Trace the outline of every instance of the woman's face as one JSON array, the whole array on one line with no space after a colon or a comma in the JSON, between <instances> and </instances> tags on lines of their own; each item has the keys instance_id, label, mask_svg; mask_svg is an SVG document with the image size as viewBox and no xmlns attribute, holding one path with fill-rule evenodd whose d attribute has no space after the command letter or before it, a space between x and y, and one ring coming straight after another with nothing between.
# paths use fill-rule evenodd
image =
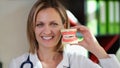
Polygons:
<instances>
[{"instance_id":1,"label":"woman's face","mask_svg":"<svg viewBox=\"0 0 120 68\"><path fill-rule=\"evenodd\" d=\"M56 47L61 37L61 33L60 30L65 27L64 26L63 24L60 16L56 10L52 8L48 8L46 9L41 10L41 11L37 14L35 26L35 32L36 40L38 41L39 47L43 47L47 48L45 47L49 48L53 47L54 49L55 45Z\"/></svg>"}]
</instances>

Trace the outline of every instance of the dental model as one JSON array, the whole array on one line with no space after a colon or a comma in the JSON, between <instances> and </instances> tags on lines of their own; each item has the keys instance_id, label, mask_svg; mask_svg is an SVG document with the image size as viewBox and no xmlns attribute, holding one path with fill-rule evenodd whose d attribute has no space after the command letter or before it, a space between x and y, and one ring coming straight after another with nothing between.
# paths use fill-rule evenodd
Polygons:
<instances>
[{"instance_id":1,"label":"dental model","mask_svg":"<svg viewBox=\"0 0 120 68\"><path fill-rule=\"evenodd\" d=\"M76 34L77 30L75 29L63 29L61 30L62 36L62 44L74 44L78 43L78 37L77 39Z\"/></svg>"}]
</instances>

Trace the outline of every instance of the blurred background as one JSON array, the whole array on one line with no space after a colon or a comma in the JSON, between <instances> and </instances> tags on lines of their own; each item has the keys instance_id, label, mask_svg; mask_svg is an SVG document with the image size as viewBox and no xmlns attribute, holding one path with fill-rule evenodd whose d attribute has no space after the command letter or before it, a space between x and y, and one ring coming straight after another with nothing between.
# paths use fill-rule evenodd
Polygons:
<instances>
[{"instance_id":1,"label":"blurred background","mask_svg":"<svg viewBox=\"0 0 120 68\"><path fill-rule=\"evenodd\" d=\"M75 24L77 23L81 23L81 24L86 26L93 32L96 37L98 41L105 50L110 54L116 54L116 55L120 61L120 6L120 1L118 0L80 0L60 0L65 7L74 15L77 20L78 21L71 21L71 26L77 25ZM32 6L36 1L37 0L0 0L0 68L8 68L8 66L11 60L12 59L19 56L24 53L28 51L28 44L26 34L26 27L27 17L30 10ZM97 58L93 55L91 53L87 53L89 58L93 61L96 62L98 62Z\"/></svg>"},{"instance_id":2,"label":"blurred background","mask_svg":"<svg viewBox=\"0 0 120 68\"><path fill-rule=\"evenodd\" d=\"M119 8L120 4L120 1L118 0L106 0L108 1L104 0L74 0L74 2L71 0L62 0L62 2L71 13L73 13L73 14L77 19L79 23L84 25L87 26L96 37L98 41L105 50L110 54L116 54L116 55L120 61L120 6ZM94 54L88 53L88 57L93 60L93 61L97 63L98 62L97 58L93 55ZM76 23L72 21L71 20L72 25L70 26L74 26Z\"/></svg>"}]
</instances>

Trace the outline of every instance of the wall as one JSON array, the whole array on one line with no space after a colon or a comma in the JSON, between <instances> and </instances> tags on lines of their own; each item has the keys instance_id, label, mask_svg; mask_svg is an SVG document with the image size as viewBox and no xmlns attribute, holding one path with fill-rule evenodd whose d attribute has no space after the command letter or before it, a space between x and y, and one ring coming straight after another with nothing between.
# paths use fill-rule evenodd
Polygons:
<instances>
[{"instance_id":1,"label":"wall","mask_svg":"<svg viewBox=\"0 0 120 68\"><path fill-rule=\"evenodd\" d=\"M36 0L0 0L0 60L3 64L3 68L8 68L8 64L9 64L12 58L19 56L24 53L28 51L28 45L26 35L26 26L27 16L31 8L31 7Z\"/></svg>"}]
</instances>

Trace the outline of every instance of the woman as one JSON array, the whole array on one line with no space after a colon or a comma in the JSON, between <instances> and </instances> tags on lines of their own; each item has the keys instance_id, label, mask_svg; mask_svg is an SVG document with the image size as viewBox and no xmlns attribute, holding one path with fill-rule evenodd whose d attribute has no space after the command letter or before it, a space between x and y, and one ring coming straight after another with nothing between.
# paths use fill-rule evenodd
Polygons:
<instances>
[{"instance_id":1,"label":"woman","mask_svg":"<svg viewBox=\"0 0 120 68\"><path fill-rule=\"evenodd\" d=\"M96 56L100 61L101 66L92 62L92 61L76 53L68 53L64 48L70 45L62 45L61 38L62 37L61 34L60 30L69 28L69 23L67 15L65 10L67 10L57 1L59 0L38 0L33 6L28 17L27 28L27 32L28 38L30 45L29 53L23 55L17 58L12 61L9 67L12 68L34 68L32 67L37 68L102 68L100 67L107 68L120 68L120 66L114 55L108 55L105 51L99 44L93 35L89 30L89 29L84 26L80 25L73 27L71 28L74 28L78 30L78 32L81 32L84 38L84 39L76 45L81 46L82 46L88 50Z\"/></svg>"}]
</instances>

